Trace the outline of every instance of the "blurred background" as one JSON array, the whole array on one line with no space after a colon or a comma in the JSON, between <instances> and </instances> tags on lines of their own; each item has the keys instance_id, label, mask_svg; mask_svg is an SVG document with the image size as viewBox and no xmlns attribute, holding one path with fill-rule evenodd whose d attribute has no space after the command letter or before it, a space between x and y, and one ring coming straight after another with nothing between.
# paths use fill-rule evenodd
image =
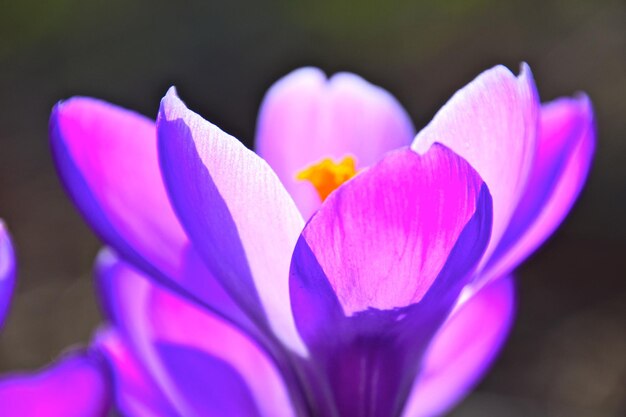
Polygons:
<instances>
[{"instance_id":1,"label":"blurred background","mask_svg":"<svg viewBox=\"0 0 626 417\"><path fill-rule=\"evenodd\" d=\"M342 70L353 71L394 93L408 110L418 128L423 127L452 93L485 69L501 62L516 72L522 60L530 63L543 101L581 91L587 92L595 105L599 135L598 149L590 179L577 205L557 234L518 271L519 304L517 320L509 341L489 375L451 415L458 416L626 416L626 88L626 3L620 1L527 0L519 3L493 0L414 1L354 0L281 1L265 2L253 0L222 1L40 0L3 0L0 15L0 214L12 231L19 258L19 283L7 325L0 335L0 371L35 369L52 360L70 345L85 344L100 321L91 282L91 264L100 244L68 201L54 172L47 140L48 112L57 100L74 95L95 96L154 117L162 94L173 84L190 107L252 147L257 109L265 90L278 78L300 65L316 65L330 73Z\"/></svg>"}]
</instances>

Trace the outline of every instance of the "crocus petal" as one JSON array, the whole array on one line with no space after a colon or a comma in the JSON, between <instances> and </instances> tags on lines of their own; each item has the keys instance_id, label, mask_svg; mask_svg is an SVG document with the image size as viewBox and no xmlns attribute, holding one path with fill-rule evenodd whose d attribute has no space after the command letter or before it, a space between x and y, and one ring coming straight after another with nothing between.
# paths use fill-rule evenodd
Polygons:
<instances>
[{"instance_id":1,"label":"crocus petal","mask_svg":"<svg viewBox=\"0 0 626 417\"><path fill-rule=\"evenodd\" d=\"M228 415L293 416L286 389L277 370L268 358L248 336L208 312L189 303L165 289L151 284L139 271L120 261L110 252L103 252L99 258L98 267L98 277L101 295L108 306L107 310L115 315L111 318L122 336L127 340L143 367L166 398L162 401L171 404L178 415L207 417Z\"/></svg>"},{"instance_id":2,"label":"crocus petal","mask_svg":"<svg viewBox=\"0 0 626 417\"><path fill-rule=\"evenodd\" d=\"M148 270L156 275L160 272L175 276L179 274L181 254L187 244L187 238L168 201L159 170L154 122L141 115L98 100L78 97L57 104L53 110L50 123L50 130L52 146L60 176L78 207L97 232L110 244L122 253L127 254L142 267L149 263Z\"/></svg>"},{"instance_id":3,"label":"crocus petal","mask_svg":"<svg viewBox=\"0 0 626 417\"><path fill-rule=\"evenodd\" d=\"M484 72L468 85L460 90L446 103L429 124L416 137L412 146L419 151L427 148L432 143L436 142L444 144L469 162L485 181L493 198L493 208L494 220L491 240L484 259L492 253L507 227L524 190L536 150L536 138L539 104L535 86L530 70L527 65L523 65L520 76L516 77L505 67L499 66Z\"/></svg>"},{"instance_id":4,"label":"crocus petal","mask_svg":"<svg viewBox=\"0 0 626 417\"><path fill-rule=\"evenodd\" d=\"M595 135L593 111L590 101L585 95L572 99L564 98L543 106L541 112L541 132L537 154L526 190L503 238L481 278L485 280L508 273L534 251L557 228L573 205L580 192L588 174L595 146Z\"/></svg>"},{"instance_id":5,"label":"crocus petal","mask_svg":"<svg viewBox=\"0 0 626 417\"><path fill-rule=\"evenodd\" d=\"M3 377L0 381L0 411L3 416L38 417L105 417L109 408L109 390L106 372L100 358L92 356L88 353L70 354L48 368L33 374L19 374Z\"/></svg>"},{"instance_id":6,"label":"crocus petal","mask_svg":"<svg viewBox=\"0 0 626 417\"><path fill-rule=\"evenodd\" d=\"M172 87L162 101L157 124L160 157L163 175L174 206L191 239L211 271L243 309L260 324L269 326L284 343L296 351L302 352L303 348L296 332L289 304L288 280L290 257L304 222L293 201L272 170L264 161L232 137L186 108Z\"/></svg>"},{"instance_id":7,"label":"crocus petal","mask_svg":"<svg viewBox=\"0 0 626 417\"><path fill-rule=\"evenodd\" d=\"M50 123L51 143L59 173L70 195L86 219L105 242L116 249L119 253L162 283L209 307L244 327L248 326L241 313L197 257L169 202L159 169L156 130L154 122L138 114L98 100L78 97L59 103L52 112Z\"/></svg>"},{"instance_id":8,"label":"crocus petal","mask_svg":"<svg viewBox=\"0 0 626 417\"><path fill-rule=\"evenodd\" d=\"M409 149L392 152L373 168L359 175L336 191L307 225L298 244L308 246L323 270L346 315L373 308L385 310L407 306L420 301L445 265L464 228L475 213L484 214L478 208L480 204L490 205L488 194L481 179L465 161L441 145L434 145L426 154L420 155ZM490 233L488 227L481 229L475 238L483 238ZM476 260L466 256L466 269L470 269ZM300 290L299 283L293 282L293 290ZM480 240L472 243L480 249ZM298 259L294 258L295 265L298 269Z\"/></svg>"},{"instance_id":9,"label":"crocus petal","mask_svg":"<svg viewBox=\"0 0 626 417\"><path fill-rule=\"evenodd\" d=\"M491 221L491 200L485 185L473 169L461 158L442 145L434 145L425 155L419 155L408 148L388 153L380 162L337 189L313 216L305 228L294 252L291 279L292 302L297 326L314 360L311 380L326 378L328 387L314 387L313 391L324 397L315 400L326 407L334 401L338 415L397 415L413 381L424 350L454 304L462 288L472 275L489 240ZM333 415L333 409L318 411L319 415Z\"/></svg>"},{"instance_id":10,"label":"crocus petal","mask_svg":"<svg viewBox=\"0 0 626 417\"><path fill-rule=\"evenodd\" d=\"M11 298L15 284L15 271L16 267L14 251L10 236L3 222L0 219L0 328L2 327L9 308Z\"/></svg>"},{"instance_id":11,"label":"crocus petal","mask_svg":"<svg viewBox=\"0 0 626 417\"><path fill-rule=\"evenodd\" d=\"M127 342L119 332L112 328L106 328L99 331L94 342L94 346L101 351L108 362L112 380L113 396L116 409L124 416L160 417L182 417L172 407L163 393L155 383Z\"/></svg>"},{"instance_id":12,"label":"crocus petal","mask_svg":"<svg viewBox=\"0 0 626 417\"><path fill-rule=\"evenodd\" d=\"M351 73L338 73L327 79L324 73L316 68L303 68L290 73L273 85L266 95L261 106L257 127L256 150L272 167L295 200L304 217L308 218L320 205L320 198L310 184L296 179L296 173L326 157L338 159L350 154L355 157L359 168L374 164L387 151L409 145L414 136L414 128L406 112L394 97L386 91Z\"/></svg>"},{"instance_id":13,"label":"crocus petal","mask_svg":"<svg viewBox=\"0 0 626 417\"><path fill-rule=\"evenodd\" d=\"M458 308L454 312L437 334L427 352L418 378L415 383L403 415L405 417L415 417L440 415L465 396L484 373L500 349L508 333L512 322L514 309L514 287L513 278L509 276L486 286Z\"/></svg>"}]
</instances>

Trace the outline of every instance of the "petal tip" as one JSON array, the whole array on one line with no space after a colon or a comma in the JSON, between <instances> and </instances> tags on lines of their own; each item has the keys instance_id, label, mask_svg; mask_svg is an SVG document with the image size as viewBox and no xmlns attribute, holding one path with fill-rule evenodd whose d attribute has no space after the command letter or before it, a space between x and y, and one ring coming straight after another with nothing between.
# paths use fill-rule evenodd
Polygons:
<instances>
[{"instance_id":1,"label":"petal tip","mask_svg":"<svg viewBox=\"0 0 626 417\"><path fill-rule=\"evenodd\" d=\"M168 121L174 120L183 117L183 114L187 109L184 103L180 98L178 94L177 90L175 86L171 86L167 91L165 95L161 100L159 112L157 120L157 124L163 118Z\"/></svg>"},{"instance_id":2,"label":"petal tip","mask_svg":"<svg viewBox=\"0 0 626 417\"><path fill-rule=\"evenodd\" d=\"M14 248L10 234L4 222L0 218L0 283L10 281L13 279L15 271L15 257ZM2 290L6 290L8 289L5 287L0 286L0 304L2 304ZM10 288L8 288L9 291L6 295L10 293Z\"/></svg>"},{"instance_id":3,"label":"petal tip","mask_svg":"<svg viewBox=\"0 0 626 417\"><path fill-rule=\"evenodd\" d=\"M173 85L169 87L166 93L165 97L174 97L178 98L178 94L176 86Z\"/></svg>"},{"instance_id":4,"label":"petal tip","mask_svg":"<svg viewBox=\"0 0 626 417\"><path fill-rule=\"evenodd\" d=\"M49 124L50 139L53 141L60 139L59 135L57 131L59 127L61 120L60 120L69 105L76 100L76 97L72 97L68 99L60 100L54 104L50 115Z\"/></svg>"},{"instance_id":5,"label":"petal tip","mask_svg":"<svg viewBox=\"0 0 626 417\"><path fill-rule=\"evenodd\" d=\"M327 80L327 76L325 72L319 68L314 66L303 66L305 67L298 68L294 70L285 76L281 79L285 82L292 81L297 81L302 82L306 81L311 82L318 82Z\"/></svg>"},{"instance_id":6,"label":"petal tip","mask_svg":"<svg viewBox=\"0 0 626 417\"><path fill-rule=\"evenodd\" d=\"M286 94L288 95L303 89L307 90L311 89L315 90L322 87L327 81L327 76L321 69L311 66L306 66L294 70L281 78L272 85L266 94L261 109L266 106L268 101L278 100Z\"/></svg>"},{"instance_id":7,"label":"petal tip","mask_svg":"<svg viewBox=\"0 0 626 417\"><path fill-rule=\"evenodd\" d=\"M574 98L579 104L584 112L592 118L594 118L593 104L590 98L587 93L582 91L579 91L574 94Z\"/></svg>"},{"instance_id":8,"label":"petal tip","mask_svg":"<svg viewBox=\"0 0 626 417\"><path fill-rule=\"evenodd\" d=\"M538 111L539 105L539 96L534 78L534 76L530 67L525 61L520 64L520 70L519 74L516 78L519 84L519 88L526 91L528 95L535 104L536 108L535 111ZM533 116L537 118L537 115Z\"/></svg>"},{"instance_id":9,"label":"petal tip","mask_svg":"<svg viewBox=\"0 0 626 417\"><path fill-rule=\"evenodd\" d=\"M528 63L524 61L523 60L520 64L519 76L531 76L532 78L532 72Z\"/></svg>"},{"instance_id":10,"label":"petal tip","mask_svg":"<svg viewBox=\"0 0 626 417\"><path fill-rule=\"evenodd\" d=\"M98 253L95 260L95 264L97 269L105 268L105 269L110 267L117 263L118 258L115 252L112 248L108 247L103 247Z\"/></svg>"}]
</instances>

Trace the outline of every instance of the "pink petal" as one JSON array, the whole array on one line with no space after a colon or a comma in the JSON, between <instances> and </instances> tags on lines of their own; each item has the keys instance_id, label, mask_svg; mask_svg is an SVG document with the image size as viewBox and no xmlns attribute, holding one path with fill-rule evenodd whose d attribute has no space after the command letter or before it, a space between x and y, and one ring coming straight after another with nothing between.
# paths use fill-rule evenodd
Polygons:
<instances>
[{"instance_id":1,"label":"pink petal","mask_svg":"<svg viewBox=\"0 0 626 417\"><path fill-rule=\"evenodd\" d=\"M105 242L152 277L238 323L245 321L240 312L201 262L196 261L197 256L175 214L167 196L158 164L156 128L154 122L138 114L95 99L77 97L57 104L52 113L50 123L50 136L58 171L70 195L86 219Z\"/></svg>"},{"instance_id":2,"label":"pink petal","mask_svg":"<svg viewBox=\"0 0 626 417\"><path fill-rule=\"evenodd\" d=\"M95 99L78 97L59 103L53 110L50 122L50 135L59 173L71 196L83 214L98 233L109 243L130 257L143 267L147 263L169 276L178 276L181 257L188 240L169 203L160 174L157 155L156 132L154 122L141 115Z\"/></svg>"},{"instance_id":3,"label":"pink petal","mask_svg":"<svg viewBox=\"0 0 626 417\"><path fill-rule=\"evenodd\" d=\"M403 415L407 417L432 416L442 414L464 397L482 376L499 351L511 327L514 309L514 286L512 277L506 277L486 286L457 309L438 333L426 354L421 373L414 385Z\"/></svg>"},{"instance_id":4,"label":"pink petal","mask_svg":"<svg viewBox=\"0 0 626 417\"><path fill-rule=\"evenodd\" d=\"M359 169L373 164L387 151L410 144L415 132L410 119L405 111L395 98L386 91L351 73L338 73L327 79L324 73L316 68L303 68L292 72L274 84L266 95L260 109L256 142L257 151L272 167L296 202L304 217L308 218L320 205L319 197L310 184L296 179L296 173L326 157L340 159L347 155L356 157Z\"/></svg>"},{"instance_id":5,"label":"pink petal","mask_svg":"<svg viewBox=\"0 0 626 417\"><path fill-rule=\"evenodd\" d=\"M589 100L585 95L574 99L560 99L543 106L541 112L541 134L536 158L526 191L521 200L509 227L481 279L486 281L510 272L549 237L563 220L571 208L579 194L588 174L595 147L595 134L593 110Z\"/></svg>"},{"instance_id":6,"label":"pink petal","mask_svg":"<svg viewBox=\"0 0 626 417\"><path fill-rule=\"evenodd\" d=\"M108 251L99 258L98 274L107 304L113 305L114 322L152 380L166 397L164 401L172 405L179 415L191 416L256 415L257 410L262 416L293 416L285 386L273 364L257 345L244 334L216 316L191 304L163 288L154 285L138 271L117 259ZM220 365L205 368L207 360L213 365ZM214 372L203 372L209 368Z\"/></svg>"},{"instance_id":7,"label":"pink petal","mask_svg":"<svg viewBox=\"0 0 626 417\"><path fill-rule=\"evenodd\" d=\"M15 276L16 266L14 250L10 236L3 222L0 219L0 327L1 329L9 309L11 297L12 296L15 284Z\"/></svg>"},{"instance_id":8,"label":"pink petal","mask_svg":"<svg viewBox=\"0 0 626 417\"><path fill-rule=\"evenodd\" d=\"M242 308L261 326L268 324L278 338L293 349L302 352L303 347L295 329L289 303L288 280L290 257L304 222L293 201L269 166L264 161L233 138L185 107L184 103L177 97L174 89L170 89L162 102L158 120L158 133L162 171L174 206L191 239L211 271Z\"/></svg>"},{"instance_id":9,"label":"pink petal","mask_svg":"<svg viewBox=\"0 0 626 417\"><path fill-rule=\"evenodd\" d=\"M291 287L293 308L298 328L309 349L314 365L309 379L315 382L322 379L322 386L313 390L314 394L329 392L329 398L316 398L316 403L331 409L335 403L338 415L396 415L415 377L423 353L436 331L449 314L461 290L471 277L489 241L491 221L491 200L485 185L475 172L464 160L442 145L434 145L426 154L420 155L408 148L390 152L379 162L336 190L313 216L305 228L294 252L292 263ZM322 415L334 415L332 411L325 411Z\"/></svg>"},{"instance_id":10,"label":"pink petal","mask_svg":"<svg viewBox=\"0 0 626 417\"><path fill-rule=\"evenodd\" d=\"M3 416L36 417L105 417L109 408L109 389L105 371L99 359L87 354L70 354L53 365L36 373L30 374L18 374L3 377L0 381L0 411Z\"/></svg>"},{"instance_id":11,"label":"pink petal","mask_svg":"<svg viewBox=\"0 0 626 417\"><path fill-rule=\"evenodd\" d=\"M539 104L535 87L530 70L527 65L523 65L520 76L516 77L505 67L499 66L484 72L468 85L457 92L435 116L431 122L417 136L412 146L417 150L423 150L435 142L444 144L469 162L485 181L493 198L494 221L491 240L485 255L484 262L495 249L506 229L525 188L536 150L536 140Z\"/></svg>"},{"instance_id":12,"label":"pink petal","mask_svg":"<svg viewBox=\"0 0 626 417\"><path fill-rule=\"evenodd\" d=\"M311 250L333 289L347 316L372 308L387 310L420 302L448 260L462 232L475 213L491 222L490 208L491 202L481 179L465 161L443 146L435 145L422 156L407 148L387 155L379 164L357 176L336 191L313 217L302 233L303 241ZM477 234L470 239L461 270L470 271L477 260L471 257L482 255L481 240L489 238L489 224L477 228Z\"/></svg>"}]
</instances>

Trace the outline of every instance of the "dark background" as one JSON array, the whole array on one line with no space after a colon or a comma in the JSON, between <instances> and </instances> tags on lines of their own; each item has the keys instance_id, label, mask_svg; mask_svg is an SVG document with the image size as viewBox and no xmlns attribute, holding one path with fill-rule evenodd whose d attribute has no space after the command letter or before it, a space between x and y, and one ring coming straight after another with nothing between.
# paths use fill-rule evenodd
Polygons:
<instances>
[{"instance_id":1,"label":"dark background","mask_svg":"<svg viewBox=\"0 0 626 417\"><path fill-rule=\"evenodd\" d=\"M0 214L12 230L19 258L19 283L8 322L0 337L0 371L37 368L50 361L69 345L86 343L100 320L91 285L91 264L100 245L76 213L63 192L54 172L47 141L47 124L50 109L57 100L78 94L99 97L154 117L166 88L174 83L189 106L251 146L257 109L263 94L273 81L300 65L317 65L329 73L348 69L391 91L407 108L418 128L425 125L451 94L483 70L501 62L516 71L522 59L531 64L543 101L585 90L595 104L599 134L598 149L590 179L574 211L554 237L518 271L519 310L512 336L492 371L472 395L453 412L457 416L617 416L626 414L626 127L626 3L619 1L530 0L518 3L493 0L460 0L443 2L363 0L274 1L173 1L1 0L0 5Z\"/></svg>"}]
</instances>

